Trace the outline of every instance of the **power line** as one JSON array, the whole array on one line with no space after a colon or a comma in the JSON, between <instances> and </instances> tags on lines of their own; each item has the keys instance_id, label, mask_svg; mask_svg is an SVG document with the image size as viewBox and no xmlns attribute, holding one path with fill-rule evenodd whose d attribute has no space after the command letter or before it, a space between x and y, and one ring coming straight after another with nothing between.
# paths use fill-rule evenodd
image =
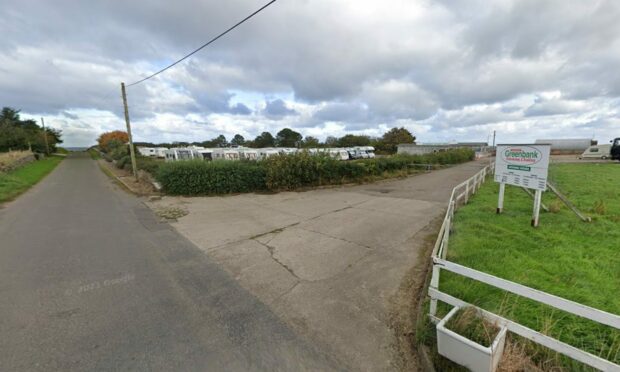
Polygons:
<instances>
[{"instance_id":1,"label":"power line","mask_svg":"<svg viewBox=\"0 0 620 372\"><path fill-rule=\"evenodd\" d=\"M139 84L165 71L183 61L191 56L214 42L228 33L248 20L275 2L277 0L271 0L271 1L254 12L228 29L206 43L190 53L186 55L182 58L162 69L154 73L153 74L133 83L126 85L129 87Z\"/></svg>"}]
</instances>

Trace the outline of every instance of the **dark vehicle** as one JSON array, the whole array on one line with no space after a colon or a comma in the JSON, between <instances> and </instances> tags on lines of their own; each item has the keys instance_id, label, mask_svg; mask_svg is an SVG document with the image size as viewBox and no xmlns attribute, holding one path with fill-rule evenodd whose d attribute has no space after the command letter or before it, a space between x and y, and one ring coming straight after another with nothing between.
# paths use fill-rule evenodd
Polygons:
<instances>
[{"instance_id":1,"label":"dark vehicle","mask_svg":"<svg viewBox=\"0 0 620 372\"><path fill-rule=\"evenodd\" d=\"M616 138L612 141L612 146L610 151L611 159L616 160L620 160L620 138Z\"/></svg>"}]
</instances>

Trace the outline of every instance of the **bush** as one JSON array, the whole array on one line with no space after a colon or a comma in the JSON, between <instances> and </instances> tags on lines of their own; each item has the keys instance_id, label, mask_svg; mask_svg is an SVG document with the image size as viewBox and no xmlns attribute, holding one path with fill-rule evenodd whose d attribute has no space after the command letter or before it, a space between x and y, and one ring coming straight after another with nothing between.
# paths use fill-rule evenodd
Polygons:
<instances>
[{"instance_id":1,"label":"bush","mask_svg":"<svg viewBox=\"0 0 620 372\"><path fill-rule=\"evenodd\" d=\"M220 161L206 162L197 160L163 163L156 174L156 178L160 183L166 193L177 195L207 195L248 192L261 190L265 189L265 168L258 163L253 162Z\"/></svg>"},{"instance_id":2,"label":"bush","mask_svg":"<svg viewBox=\"0 0 620 372\"><path fill-rule=\"evenodd\" d=\"M312 155L307 152L301 152L295 154L285 155L281 154L264 160L259 164L265 169L266 177L266 187L272 190L293 190L305 186L316 186L324 184L334 183L339 177L338 170L339 161L322 154L316 155Z\"/></svg>"},{"instance_id":3,"label":"bush","mask_svg":"<svg viewBox=\"0 0 620 372\"><path fill-rule=\"evenodd\" d=\"M117 168L122 169L123 169L127 168L131 170L131 159L129 155L124 155L124 156L117 160L115 164Z\"/></svg>"},{"instance_id":4,"label":"bush","mask_svg":"<svg viewBox=\"0 0 620 372\"><path fill-rule=\"evenodd\" d=\"M136 160L138 170L144 170L152 175L156 175L159 169L164 163L162 160L147 157L143 157L139 156Z\"/></svg>"}]
</instances>

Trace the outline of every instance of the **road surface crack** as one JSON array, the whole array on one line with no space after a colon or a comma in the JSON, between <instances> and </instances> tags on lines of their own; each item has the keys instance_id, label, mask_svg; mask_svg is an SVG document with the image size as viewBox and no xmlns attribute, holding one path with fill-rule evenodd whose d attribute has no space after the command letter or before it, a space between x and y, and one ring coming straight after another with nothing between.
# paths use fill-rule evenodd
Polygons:
<instances>
[{"instance_id":1,"label":"road surface crack","mask_svg":"<svg viewBox=\"0 0 620 372\"><path fill-rule=\"evenodd\" d=\"M267 248L268 251L273 261L274 261L284 268L286 270L297 279L301 280L297 275L291 268L281 261L275 256L275 250L276 248L266 243L260 242L259 240L253 239L255 241Z\"/></svg>"}]
</instances>

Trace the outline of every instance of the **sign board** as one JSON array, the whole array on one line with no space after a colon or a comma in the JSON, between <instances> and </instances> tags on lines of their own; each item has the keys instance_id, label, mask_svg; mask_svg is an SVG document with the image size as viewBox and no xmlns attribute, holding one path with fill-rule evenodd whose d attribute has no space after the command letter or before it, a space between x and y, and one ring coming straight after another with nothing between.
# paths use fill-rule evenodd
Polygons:
<instances>
[{"instance_id":1,"label":"sign board","mask_svg":"<svg viewBox=\"0 0 620 372\"><path fill-rule=\"evenodd\" d=\"M548 168L550 156L550 144L515 144L513 145L497 145L496 150L495 177L495 181L501 183L543 191L545 191L548 173Z\"/></svg>"}]
</instances>

